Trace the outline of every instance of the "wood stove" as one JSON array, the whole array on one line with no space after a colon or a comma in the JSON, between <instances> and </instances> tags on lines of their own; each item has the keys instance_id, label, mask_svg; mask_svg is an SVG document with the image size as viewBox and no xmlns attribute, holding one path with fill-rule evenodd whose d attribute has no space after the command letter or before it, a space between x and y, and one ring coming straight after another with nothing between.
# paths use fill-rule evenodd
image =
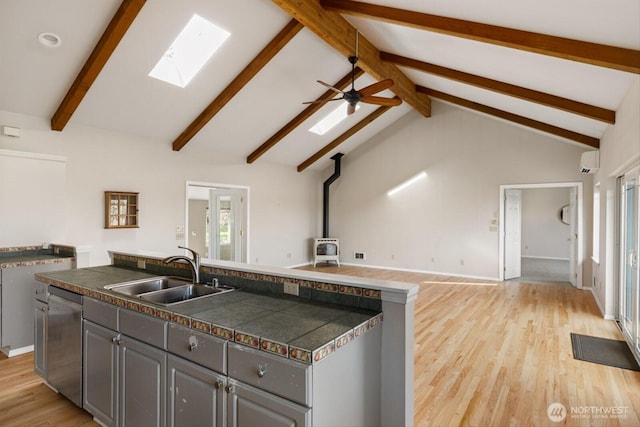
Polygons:
<instances>
[{"instance_id":1,"label":"wood stove","mask_svg":"<svg viewBox=\"0 0 640 427\"><path fill-rule=\"evenodd\" d=\"M335 261L339 267L340 266L339 259L339 239L333 238L315 238L314 241L313 253L314 255L314 264L314 268L318 262Z\"/></svg>"}]
</instances>

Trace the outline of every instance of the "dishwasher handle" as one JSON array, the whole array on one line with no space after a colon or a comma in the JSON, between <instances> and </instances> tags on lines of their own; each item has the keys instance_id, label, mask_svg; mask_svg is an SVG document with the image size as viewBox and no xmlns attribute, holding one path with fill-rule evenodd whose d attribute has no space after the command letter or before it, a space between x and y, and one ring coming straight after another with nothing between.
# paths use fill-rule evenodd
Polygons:
<instances>
[{"instance_id":1,"label":"dishwasher handle","mask_svg":"<svg viewBox=\"0 0 640 427\"><path fill-rule=\"evenodd\" d=\"M74 292L69 291L65 289L50 285L49 287L50 301L52 296L56 296L65 300L70 301L77 304L82 305L82 295Z\"/></svg>"}]
</instances>

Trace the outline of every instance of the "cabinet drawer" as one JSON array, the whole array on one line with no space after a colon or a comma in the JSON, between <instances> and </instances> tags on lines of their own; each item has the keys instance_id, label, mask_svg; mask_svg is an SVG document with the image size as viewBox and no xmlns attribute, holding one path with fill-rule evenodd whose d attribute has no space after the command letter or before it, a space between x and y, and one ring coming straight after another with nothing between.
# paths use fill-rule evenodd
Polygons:
<instances>
[{"instance_id":1,"label":"cabinet drawer","mask_svg":"<svg viewBox=\"0 0 640 427\"><path fill-rule=\"evenodd\" d=\"M118 314L119 308L115 305L90 298L85 297L83 301L83 317L97 324L118 332L119 329L118 320Z\"/></svg>"},{"instance_id":2,"label":"cabinet drawer","mask_svg":"<svg viewBox=\"0 0 640 427\"><path fill-rule=\"evenodd\" d=\"M285 398L305 405L310 407L312 401L311 390L312 366L270 355L263 352L233 343L228 343L228 376Z\"/></svg>"},{"instance_id":3,"label":"cabinet drawer","mask_svg":"<svg viewBox=\"0 0 640 427\"><path fill-rule=\"evenodd\" d=\"M166 344L167 326L168 322L160 319L126 309L121 309L119 314L120 324L120 332L131 337L156 347L166 350Z\"/></svg>"},{"instance_id":4,"label":"cabinet drawer","mask_svg":"<svg viewBox=\"0 0 640 427\"><path fill-rule=\"evenodd\" d=\"M209 335L175 324L170 324L168 331L168 351L174 354L203 366L221 373L226 374L226 347L227 341L213 336Z\"/></svg>"}]
</instances>

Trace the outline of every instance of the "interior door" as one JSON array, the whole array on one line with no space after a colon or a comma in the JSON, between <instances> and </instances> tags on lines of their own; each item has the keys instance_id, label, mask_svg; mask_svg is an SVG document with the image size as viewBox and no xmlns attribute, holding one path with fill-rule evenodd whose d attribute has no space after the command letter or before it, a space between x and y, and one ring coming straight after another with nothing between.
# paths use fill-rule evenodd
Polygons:
<instances>
[{"instance_id":1,"label":"interior door","mask_svg":"<svg viewBox=\"0 0 640 427\"><path fill-rule=\"evenodd\" d=\"M210 217L209 226L209 258L221 260L241 262L246 262L246 238L245 199L243 190L228 188L226 189L211 189L209 200L209 213Z\"/></svg>"},{"instance_id":2,"label":"interior door","mask_svg":"<svg viewBox=\"0 0 640 427\"><path fill-rule=\"evenodd\" d=\"M574 287L578 287L578 243L578 196L577 188L572 186L570 190L569 211L568 213L569 217L569 251L570 255L569 270L569 281Z\"/></svg>"},{"instance_id":3,"label":"interior door","mask_svg":"<svg viewBox=\"0 0 640 427\"><path fill-rule=\"evenodd\" d=\"M506 280L516 278L521 276L521 207L522 191L518 189L505 189L505 209L505 243L504 241L505 255L504 278Z\"/></svg>"},{"instance_id":4,"label":"interior door","mask_svg":"<svg viewBox=\"0 0 640 427\"><path fill-rule=\"evenodd\" d=\"M640 357L640 282L638 264L638 255L640 243L640 169L636 169L625 175L619 180L620 222L620 233L619 274L620 282L619 313L620 321L624 335L633 345L636 357Z\"/></svg>"}]
</instances>

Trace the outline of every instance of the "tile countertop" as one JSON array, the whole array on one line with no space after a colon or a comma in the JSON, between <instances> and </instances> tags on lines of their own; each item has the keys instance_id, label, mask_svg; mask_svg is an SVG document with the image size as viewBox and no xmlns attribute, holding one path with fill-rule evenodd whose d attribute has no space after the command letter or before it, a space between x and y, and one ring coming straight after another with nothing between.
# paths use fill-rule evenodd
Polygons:
<instances>
[{"instance_id":1,"label":"tile countertop","mask_svg":"<svg viewBox=\"0 0 640 427\"><path fill-rule=\"evenodd\" d=\"M280 356L308 363L317 362L382 322L382 312L331 304L317 303L287 296L279 297L256 294L238 290L166 307L145 303L135 297L129 297L104 289L106 285L157 276L149 273L110 266L102 266L37 274L36 279L47 284L59 286L84 295L167 320L202 332L211 334Z\"/></svg>"},{"instance_id":2,"label":"tile countertop","mask_svg":"<svg viewBox=\"0 0 640 427\"><path fill-rule=\"evenodd\" d=\"M50 264L74 261L74 257L69 254L54 254L52 249L44 249L39 246L37 247L20 247L0 248L0 268L25 267L35 265Z\"/></svg>"}]
</instances>

